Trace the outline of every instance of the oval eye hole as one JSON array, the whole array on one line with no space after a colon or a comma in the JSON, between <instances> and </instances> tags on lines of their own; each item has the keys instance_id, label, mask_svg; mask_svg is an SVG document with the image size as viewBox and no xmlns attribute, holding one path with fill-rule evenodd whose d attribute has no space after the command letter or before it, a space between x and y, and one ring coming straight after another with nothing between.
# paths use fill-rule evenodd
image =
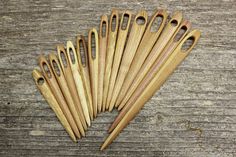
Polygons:
<instances>
[{"instance_id":1,"label":"oval eye hole","mask_svg":"<svg viewBox=\"0 0 236 157\"><path fill-rule=\"evenodd\" d=\"M51 75L51 71L49 69L48 65L44 62L43 61L42 66L44 71L48 78L49 78L53 77Z\"/></svg>"},{"instance_id":2,"label":"oval eye hole","mask_svg":"<svg viewBox=\"0 0 236 157\"><path fill-rule=\"evenodd\" d=\"M151 26L151 30L149 31L153 32L157 32L159 29L163 21L163 18L165 18L161 15L157 15L153 21Z\"/></svg>"},{"instance_id":3,"label":"oval eye hole","mask_svg":"<svg viewBox=\"0 0 236 157\"><path fill-rule=\"evenodd\" d=\"M103 38L106 37L106 21L103 21L102 23L102 27L101 30L102 28L102 33L101 34Z\"/></svg>"},{"instance_id":4,"label":"oval eye hole","mask_svg":"<svg viewBox=\"0 0 236 157\"><path fill-rule=\"evenodd\" d=\"M184 27L183 25L175 36L174 41L177 42L178 41L183 37L187 30L187 28L184 24Z\"/></svg>"},{"instance_id":5,"label":"oval eye hole","mask_svg":"<svg viewBox=\"0 0 236 157\"><path fill-rule=\"evenodd\" d=\"M127 27L130 15L126 13L123 15L123 19L121 27L122 30L125 30Z\"/></svg>"},{"instance_id":6,"label":"oval eye hole","mask_svg":"<svg viewBox=\"0 0 236 157\"><path fill-rule=\"evenodd\" d=\"M62 64L65 66L63 67L67 67L67 62L66 57L63 51L60 51L60 57L61 55Z\"/></svg>"},{"instance_id":7,"label":"oval eye hole","mask_svg":"<svg viewBox=\"0 0 236 157\"><path fill-rule=\"evenodd\" d=\"M188 38L183 44L181 50L184 52L186 52L192 47L195 40L196 39L192 36Z\"/></svg>"},{"instance_id":8,"label":"oval eye hole","mask_svg":"<svg viewBox=\"0 0 236 157\"><path fill-rule=\"evenodd\" d=\"M71 47L69 49L69 53L72 64L75 64L75 58L74 53Z\"/></svg>"},{"instance_id":9,"label":"oval eye hole","mask_svg":"<svg viewBox=\"0 0 236 157\"><path fill-rule=\"evenodd\" d=\"M144 25L146 21L146 19L142 16L140 16L136 18L136 23L139 25Z\"/></svg>"},{"instance_id":10,"label":"oval eye hole","mask_svg":"<svg viewBox=\"0 0 236 157\"><path fill-rule=\"evenodd\" d=\"M91 34L91 44L92 58L95 59L96 57L96 45L95 34L93 31Z\"/></svg>"},{"instance_id":11,"label":"oval eye hole","mask_svg":"<svg viewBox=\"0 0 236 157\"><path fill-rule=\"evenodd\" d=\"M37 79L37 84L41 86L42 85L44 84L44 78L41 77Z\"/></svg>"},{"instance_id":12,"label":"oval eye hole","mask_svg":"<svg viewBox=\"0 0 236 157\"><path fill-rule=\"evenodd\" d=\"M178 25L178 21L174 19L170 22L171 26L176 27Z\"/></svg>"},{"instance_id":13,"label":"oval eye hole","mask_svg":"<svg viewBox=\"0 0 236 157\"><path fill-rule=\"evenodd\" d=\"M86 66L86 56L85 47L83 46L85 46L81 38L79 41L79 45L80 59L83 66Z\"/></svg>"},{"instance_id":14,"label":"oval eye hole","mask_svg":"<svg viewBox=\"0 0 236 157\"><path fill-rule=\"evenodd\" d=\"M56 61L53 59L52 61L52 65L57 75L60 76L61 75L60 70Z\"/></svg>"},{"instance_id":15,"label":"oval eye hole","mask_svg":"<svg viewBox=\"0 0 236 157\"><path fill-rule=\"evenodd\" d=\"M116 20L117 16L115 15L113 15L111 23L111 31L114 32L115 32L116 27L117 23L116 25Z\"/></svg>"}]
</instances>

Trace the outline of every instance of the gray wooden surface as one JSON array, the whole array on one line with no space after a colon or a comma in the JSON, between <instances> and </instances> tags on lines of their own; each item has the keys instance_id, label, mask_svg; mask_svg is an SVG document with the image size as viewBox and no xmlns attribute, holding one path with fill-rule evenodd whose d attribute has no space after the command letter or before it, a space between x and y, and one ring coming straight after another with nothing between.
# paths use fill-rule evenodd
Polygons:
<instances>
[{"instance_id":1,"label":"gray wooden surface","mask_svg":"<svg viewBox=\"0 0 236 157\"><path fill-rule=\"evenodd\" d=\"M209 1L205 0L179 1L175 0L165 1L150 0L146 1L134 0L126 1L104 0L70 1L60 0L52 1L44 0L40 1L26 0L0 0L0 156L133 156L150 156L167 157L171 156L204 157L231 157L236 156L236 1ZM100 153L99 148L107 135L107 130L110 124L117 114L116 111L100 114L87 133L87 137L82 139L77 143L72 142L45 101L37 90L31 75L32 69L38 65L36 59L39 54L54 51L56 43L64 43L68 40L74 40L76 35L80 33L87 35L88 28L98 27L100 16L104 14L110 14L111 8L128 9L135 11L142 9L148 10L150 15L157 8L166 8L170 12L177 10L183 11L185 17L193 22L193 27L198 28L203 32L199 43L192 53L175 72L160 90L149 102L130 125L126 128L109 148Z\"/></svg>"}]
</instances>

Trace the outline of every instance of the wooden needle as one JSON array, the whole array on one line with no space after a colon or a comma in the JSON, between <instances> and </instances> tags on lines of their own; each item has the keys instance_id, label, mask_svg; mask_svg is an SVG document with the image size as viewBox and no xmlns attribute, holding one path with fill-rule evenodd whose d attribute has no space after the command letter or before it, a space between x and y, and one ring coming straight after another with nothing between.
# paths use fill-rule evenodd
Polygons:
<instances>
[{"instance_id":1,"label":"wooden needle","mask_svg":"<svg viewBox=\"0 0 236 157\"><path fill-rule=\"evenodd\" d=\"M69 62L69 60L67 56L66 51L64 47L64 45L60 44L62 45L57 45L57 51L59 62L61 66L62 71L66 80L68 87L72 96L73 100L76 105L76 109L79 114L80 119L85 130L87 130L87 126L84 114L83 113L83 109L82 109L78 94L77 95L77 91L73 76Z\"/></svg>"},{"instance_id":2,"label":"wooden needle","mask_svg":"<svg viewBox=\"0 0 236 157\"><path fill-rule=\"evenodd\" d=\"M112 106L116 105L115 104L115 102L122 86L124 80L126 76L133 59L134 56L142 38L145 30L148 18L147 12L143 10L137 14L135 18L129 34L128 40L126 44L126 45L122 58L117 76L113 92L110 104Z\"/></svg>"},{"instance_id":3,"label":"wooden needle","mask_svg":"<svg viewBox=\"0 0 236 157\"><path fill-rule=\"evenodd\" d=\"M90 119L93 120L93 110L92 97L90 81L89 68L88 58L88 54L86 42L84 36L80 35L78 36L77 37L77 50L76 48L77 56L78 60L79 68L80 69L82 73L82 77L86 91L87 95L88 102L87 100L88 104L89 102L88 110L89 108Z\"/></svg>"},{"instance_id":4,"label":"wooden needle","mask_svg":"<svg viewBox=\"0 0 236 157\"><path fill-rule=\"evenodd\" d=\"M156 42L166 23L168 15L166 11L167 10L157 10L153 15L148 25L141 42L136 53L129 70L128 73L128 74L125 79L123 84L116 102L116 107L120 104L129 88L129 87L143 64L143 63L153 47ZM160 23L159 21L160 19Z\"/></svg>"},{"instance_id":5,"label":"wooden needle","mask_svg":"<svg viewBox=\"0 0 236 157\"><path fill-rule=\"evenodd\" d=\"M107 48L108 32L108 19L106 15L103 15L101 18L99 34L99 57L98 78L98 112L100 113L102 110L103 112L105 111L105 107L102 102L103 96L103 89L104 75L105 71L106 53Z\"/></svg>"},{"instance_id":6,"label":"wooden needle","mask_svg":"<svg viewBox=\"0 0 236 157\"><path fill-rule=\"evenodd\" d=\"M122 14L121 18L118 35L116 47L115 52L114 59L112 67L110 79L108 91L108 95L107 98L106 103L109 104L109 111L111 111L113 109L114 105L110 104L113 93L113 91L119 68L121 60L125 46L125 45L127 38L130 26L130 23L132 18L132 14L130 11L126 11Z\"/></svg>"},{"instance_id":7,"label":"wooden needle","mask_svg":"<svg viewBox=\"0 0 236 157\"><path fill-rule=\"evenodd\" d=\"M139 112L144 105L152 96L161 86L167 79L170 75L176 68L185 58L196 44L200 36L200 31L196 30L190 32L181 42L167 61L161 68L150 83L145 88L142 93L137 99L130 109L124 117L113 131L108 137L103 144L101 148L101 150L105 149L118 135ZM183 44L188 40L193 40L193 42L189 49L183 49Z\"/></svg>"},{"instance_id":8,"label":"wooden needle","mask_svg":"<svg viewBox=\"0 0 236 157\"><path fill-rule=\"evenodd\" d=\"M90 123L90 118L88 108L89 105L87 101L87 95L82 78L82 72L80 71L77 57L75 49L72 42L71 41L67 41L66 47L67 51L67 55L72 72L73 76L77 91L80 101L83 111L83 113L85 117L86 123L87 121L88 126L90 126L91 122Z\"/></svg>"},{"instance_id":9,"label":"wooden needle","mask_svg":"<svg viewBox=\"0 0 236 157\"><path fill-rule=\"evenodd\" d=\"M161 34L155 45L151 51L143 64L141 68L137 74L134 81L132 83L129 88L133 86L135 87L134 90L137 87L143 78L147 73L150 68L155 61L160 55L162 51L165 47L178 28L181 23L182 19L182 13L180 12L176 12L173 16L172 18L167 24L165 28ZM129 89L126 94L118 108L118 110L119 110L124 107L125 104L134 91Z\"/></svg>"},{"instance_id":10,"label":"wooden needle","mask_svg":"<svg viewBox=\"0 0 236 157\"><path fill-rule=\"evenodd\" d=\"M189 31L191 27L191 25L189 21L184 20L181 24L177 31L176 31L174 35L161 54L155 62L152 67L136 89L134 89L134 92L124 107L114 121L109 130L110 133L117 125L120 121L125 115L131 107L138 96L136 96L141 94L144 86L145 88L148 84L153 78L159 70L161 67L166 61L181 41Z\"/></svg>"},{"instance_id":11,"label":"wooden needle","mask_svg":"<svg viewBox=\"0 0 236 157\"><path fill-rule=\"evenodd\" d=\"M39 65L46 80L59 105L62 111L66 117L70 125L73 130L73 131L78 138L82 137L81 136L78 129L75 121L72 115L67 103L59 86L51 68L45 56L41 55L40 56L38 60L39 61Z\"/></svg>"},{"instance_id":12,"label":"wooden needle","mask_svg":"<svg viewBox=\"0 0 236 157\"><path fill-rule=\"evenodd\" d=\"M106 103L108 92L109 84L110 80L111 70L113 62L113 60L116 44L118 31L119 25L119 17L118 10L113 9L110 18L108 33L108 40L106 56L105 69L104 80L103 87L104 85L103 94L103 102L102 102L104 107L102 108L108 109L109 105L109 104Z\"/></svg>"},{"instance_id":13,"label":"wooden needle","mask_svg":"<svg viewBox=\"0 0 236 157\"><path fill-rule=\"evenodd\" d=\"M59 120L70 136L73 141L77 142L74 134L70 125L62 111L59 105L50 88L48 84L42 74L39 70L35 69L34 71L33 69L32 75L38 88L45 99L48 103L51 108L52 108L56 115Z\"/></svg>"},{"instance_id":14,"label":"wooden needle","mask_svg":"<svg viewBox=\"0 0 236 157\"><path fill-rule=\"evenodd\" d=\"M85 132L79 114L80 114L76 108L77 105L75 103L73 99L73 97L69 90L68 85L67 83L61 67L57 57L54 53L50 53L49 56L50 65L54 74L55 78L56 78L62 92L67 102L67 104L71 112L73 117L76 122L77 126L79 129L82 136L85 136Z\"/></svg>"},{"instance_id":15,"label":"wooden needle","mask_svg":"<svg viewBox=\"0 0 236 157\"><path fill-rule=\"evenodd\" d=\"M97 105L98 87L98 66L99 52L98 35L97 30L94 28L89 31L88 40L88 55L89 63L91 82L92 97L93 103L93 109L94 117L98 116L97 115Z\"/></svg>"}]
</instances>

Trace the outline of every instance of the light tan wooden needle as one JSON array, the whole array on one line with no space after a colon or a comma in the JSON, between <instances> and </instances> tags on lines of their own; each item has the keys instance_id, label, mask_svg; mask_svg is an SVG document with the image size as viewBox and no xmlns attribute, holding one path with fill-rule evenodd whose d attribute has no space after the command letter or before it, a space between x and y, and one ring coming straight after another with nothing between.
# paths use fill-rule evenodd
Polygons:
<instances>
[{"instance_id":1,"label":"light tan wooden needle","mask_svg":"<svg viewBox=\"0 0 236 157\"><path fill-rule=\"evenodd\" d=\"M85 117L87 123L89 127L91 123L88 109L89 103L88 101L87 103L87 95L82 78L82 73L79 67L78 61L75 49L73 43L71 41L67 41L66 48L67 55L72 72L73 76L77 91L80 101L83 111L83 113Z\"/></svg>"},{"instance_id":2,"label":"light tan wooden needle","mask_svg":"<svg viewBox=\"0 0 236 157\"><path fill-rule=\"evenodd\" d=\"M48 84L42 74L39 70L35 69L34 71L33 69L32 75L38 88L43 96L55 113L57 117L70 136L73 141L77 142L74 134L70 125L62 111L59 105L50 88Z\"/></svg>"},{"instance_id":3,"label":"light tan wooden needle","mask_svg":"<svg viewBox=\"0 0 236 157\"><path fill-rule=\"evenodd\" d=\"M105 71L106 55L107 48L108 34L108 19L106 15L103 15L101 18L99 34L99 56L98 79L98 112L99 114L102 110L104 113L105 109L105 104L104 106L102 102L103 96L103 89L104 75Z\"/></svg>"},{"instance_id":4,"label":"light tan wooden needle","mask_svg":"<svg viewBox=\"0 0 236 157\"><path fill-rule=\"evenodd\" d=\"M145 30L148 18L147 12L145 10L141 10L136 16L132 25L126 45L122 58L117 76L113 92L112 97L110 103L111 106L114 106L118 95L119 93L125 78L132 62L133 58L135 55L137 49L143 36L143 34Z\"/></svg>"},{"instance_id":5,"label":"light tan wooden needle","mask_svg":"<svg viewBox=\"0 0 236 157\"><path fill-rule=\"evenodd\" d=\"M40 55L38 60L39 64L39 65L46 80L59 105L62 111L66 117L70 125L73 130L73 131L78 138L82 137L81 136L75 121L73 117L66 101L60 88L52 70L45 56L41 55Z\"/></svg>"},{"instance_id":6,"label":"light tan wooden needle","mask_svg":"<svg viewBox=\"0 0 236 157\"><path fill-rule=\"evenodd\" d=\"M113 9L110 17L108 33L108 40L106 56L105 69L104 80L103 87L104 85L103 94L103 102L102 102L105 109L108 109L109 105L110 104L106 103L108 92L109 84L110 80L111 70L112 67L115 50L117 38L118 31L119 25L119 15L118 10L114 9Z\"/></svg>"},{"instance_id":7,"label":"light tan wooden needle","mask_svg":"<svg viewBox=\"0 0 236 157\"><path fill-rule=\"evenodd\" d=\"M80 69L82 73L82 77L86 91L87 95L87 102L89 103L88 110L89 108L90 119L93 120L93 110L92 97L90 81L89 68L88 58L88 54L86 42L84 36L80 35L78 36L77 37L77 50L76 48L77 56L78 60L79 68Z\"/></svg>"},{"instance_id":8,"label":"light tan wooden needle","mask_svg":"<svg viewBox=\"0 0 236 157\"><path fill-rule=\"evenodd\" d=\"M117 42L114 57L113 62L110 79L108 91L108 95L107 98L106 103L109 104L109 111L111 111L113 109L114 105L110 104L113 93L113 88L114 90L115 83L121 60L125 46L128 35L129 30L130 26L130 23L132 18L132 14L130 11L126 11L122 14L121 19L118 34Z\"/></svg>"},{"instance_id":9,"label":"light tan wooden needle","mask_svg":"<svg viewBox=\"0 0 236 157\"><path fill-rule=\"evenodd\" d=\"M118 110L122 109L127 101L141 81L144 78L148 71L155 61L160 55L163 50L167 44L178 28L181 23L182 19L182 13L180 12L175 12L172 18L167 24L160 36L155 45L149 54L135 78L135 79L130 86L129 89L126 94L118 108ZM131 87L134 90L130 90Z\"/></svg>"},{"instance_id":10,"label":"light tan wooden needle","mask_svg":"<svg viewBox=\"0 0 236 157\"><path fill-rule=\"evenodd\" d=\"M191 23L185 20L181 23L181 25L180 26L173 36L170 41L164 49L160 56L155 62L152 67L148 72L134 92L124 107L114 121L109 130L110 133L117 125L120 121L125 115L132 106L137 97L142 93L143 89L142 87L146 87L156 74L159 70L165 63L166 61L169 57L174 51L176 47L180 44L181 41L189 31L191 27Z\"/></svg>"},{"instance_id":11,"label":"light tan wooden needle","mask_svg":"<svg viewBox=\"0 0 236 157\"><path fill-rule=\"evenodd\" d=\"M99 51L98 34L96 29L94 28L93 28L89 31L88 40L88 56L90 72L91 82L92 99L93 101L93 109L94 117L98 116L97 115L97 113L98 107L97 109L98 85L98 73Z\"/></svg>"},{"instance_id":12,"label":"light tan wooden needle","mask_svg":"<svg viewBox=\"0 0 236 157\"><path fill-rule=\"evenodd\" d=\"M49 56L50 65L54 74L55 78L56 78L62 92L67 102L67 104L71 112L73 117L76 122L77 126L79 129L82 136L85 136L85 130L82 124L79 114L80 114L76 108L77 105L75 103L73 99L73 97L69 90L68 85L67 83L61 67L57 57L54 53L50 53Z\"/></svg>"},{"instance_id":13,"label":"light tan wooden needle","mask_svg":"<svg viewBox=\"0 0 236 157\"><path fill-rule=\"evenodd\" d=\"M103 144L101 148L101 150L105 149L108 145L112 143L112 142L118 135L128 124L139 112L146 102L151 98L154 93L155 95L155 91L159 89L161 86L173 72L176 68L185 58L196 44L200 36L200 31L196 30L194 30L187 35L178 46L173 53L168 59L166 63L164 64L160 70L155 76L151 82L145 88L142 93L137 99L130 109L124 117L113 131L108 137ZM184 49L183 51L183 45L186 41L192 39L193 39L193 43L192 43L191 47L186 50Z\"/></svg>"},{"instance_id":14,"label":"light tan wooden needle","mask_svg":"<svg viewBox=\"0 0 236 157\"><path fill-rule=\"evenodd\" d=\"M129 70L128 73L128 74L125 79L121 89L118 97L116 101L116 107L120 104L129 88L131 84L144 62L146 58L150 52L156 42L166 23L168 15L166 11L167 10L157 10L153 15L150 21L144 34L141 42L136 53Z\"/></svg>"},{"instance_id":15,"label":"light tan wooden needle","mask_svg":"<svg viewBox=\"0 0 236 157\"><path fill-rule=\"evenodd\" d=\"M67 56L66 51L64 47L64 45L60 44L62 45L57 45L57 51L59 62L61 66L62 71L66 80L68 87L72 96L73 100L76 105L76 109L79 114L80 119L84 128L84 130L87 130L87 126L84 114L83 115L83 110L80 102L76 87L73 76L72 71L70 66L68 57Z\"/></svg>"}]
</instances>

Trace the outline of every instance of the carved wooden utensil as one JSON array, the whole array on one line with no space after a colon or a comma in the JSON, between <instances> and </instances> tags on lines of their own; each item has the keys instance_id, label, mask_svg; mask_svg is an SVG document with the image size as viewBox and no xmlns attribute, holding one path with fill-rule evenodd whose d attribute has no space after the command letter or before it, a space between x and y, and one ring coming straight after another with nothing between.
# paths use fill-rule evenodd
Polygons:
<instances>
[{"instance_id":1,"label":"carved wooden utensil","mask_svg":"<svg viewBox=\"0 0 236 157\"><path fill-rule=\"evenodd\" d=\"M102 104L103 102L103 108L108 109L110 104L106 103L108 92L109 84L110 80L111 72L113 61L116 45L118 31L119 25L119 15L118 10L114 9L111 14L110 19L108 32L108 41L106 57L105 68L104 80L103 87L104 85L103 94L103 99Z\"/></svg>"}]
</instances>

